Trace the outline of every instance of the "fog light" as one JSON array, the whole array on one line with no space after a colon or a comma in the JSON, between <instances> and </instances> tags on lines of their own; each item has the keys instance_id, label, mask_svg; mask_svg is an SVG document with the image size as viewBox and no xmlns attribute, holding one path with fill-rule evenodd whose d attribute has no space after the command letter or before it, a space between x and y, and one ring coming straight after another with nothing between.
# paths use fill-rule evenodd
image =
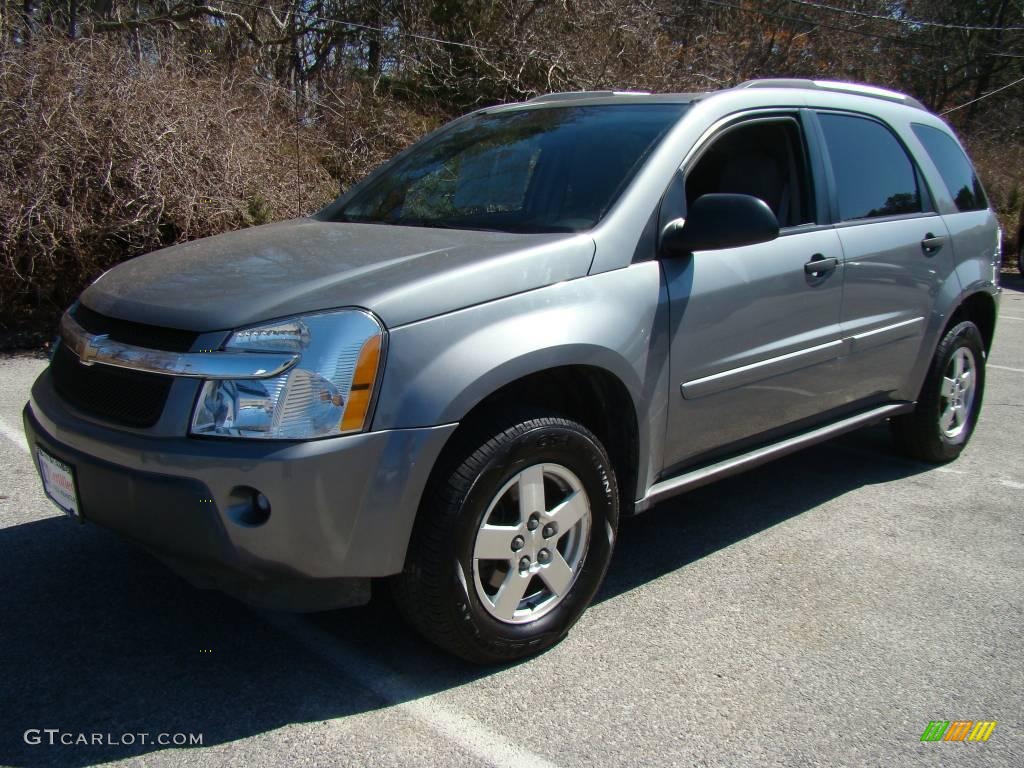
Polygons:
<instances>
[{"instance_id":1,"label":"fog light","mask_svg":"<svg viewBox=\"0 0 1024 768\"><path fill-rule=\"evenodd\" d=\"M246 486L238 486L231 491L227 514L237 524L249 527L254 527L262 525L269 519L271 512L271 504L268 498L256 489Z\"/></svg>"}]
</instances>

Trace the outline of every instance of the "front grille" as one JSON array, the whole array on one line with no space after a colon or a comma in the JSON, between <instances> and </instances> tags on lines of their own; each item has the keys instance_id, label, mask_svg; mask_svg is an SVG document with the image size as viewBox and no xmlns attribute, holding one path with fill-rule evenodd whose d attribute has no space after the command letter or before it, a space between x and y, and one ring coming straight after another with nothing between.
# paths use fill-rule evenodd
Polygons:
<instances>
[{"instance_id":1,"label":"front grille","mask_svg":"<svg viewBox=\"0 0 1024 768\"><path fill-rule=\"evenodd\" d=\"M105 316L98 313L79 303L72 313L77 323L91 334L106 334L112 340L145 348L178 352L188 352L200 334L195 332L149 325Z\"/></svg>"},{"instance_id":2,"label":"front grille","mask_svg":"<svg viewBox=\"0 0 1024 768\"><path fill-rule=\"evenodd\" d=\"M160 418L173 381L171 377L117 368L101 364L82 365L77 356L65 343L59 343L50 365L51 378L58 395L72 406L86 414L121 425L140 428L152 427Z\"/></svg>"},{"instance_id":3,"label":"front grille","mask_svg":"<svg viewBox=\"0 0 1024 768\"><path fill-rule=\"evenodd\" d=\"M93 417L120 425L139 428L151 427L160 419L173 381L172 377L118 368L98 363L90 366L81 365L78 356L65 343L59 343L50 366L51 377L56 391L61 398L78 410ZM145 348L176 352L189 351L199 334L193 332L148 325L104 316L80 304L72 312L76 322L90 334L105 334L112 340Z\"/></svg>"}]
</instances>

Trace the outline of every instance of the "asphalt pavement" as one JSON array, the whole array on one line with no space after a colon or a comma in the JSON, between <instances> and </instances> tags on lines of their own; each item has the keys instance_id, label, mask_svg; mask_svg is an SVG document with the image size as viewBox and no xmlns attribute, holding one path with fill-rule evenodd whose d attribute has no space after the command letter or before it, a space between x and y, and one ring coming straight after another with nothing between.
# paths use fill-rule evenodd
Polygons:
<instances>
[{"instance_id":1,"label":"asphalt pavement","mask_svg":"<svg viewBox=\"0 0 1024 768\"><path fill-rule=\"evenodd\" d=\"M596 602L562 644L538 658L496 670L469 666L425 644L399 621L383 593L365 608L302 617L256 611L217 593L195 590L151 557L103 529L68 521L44 496L22 437L20 411L45 360L27 354L0 358L0 765L380 766L1021 766L1024 758L1024 281L1007 275L982 416L972 442L959 460L939 469L899 457L884 425L855 433L662 504L623 526L609 577ZM932 720L997 721L985 743L920 742L921 733ZM156 743L161 734L201 737L202 745L178 747Z\"/></svg>"}]
</instances>

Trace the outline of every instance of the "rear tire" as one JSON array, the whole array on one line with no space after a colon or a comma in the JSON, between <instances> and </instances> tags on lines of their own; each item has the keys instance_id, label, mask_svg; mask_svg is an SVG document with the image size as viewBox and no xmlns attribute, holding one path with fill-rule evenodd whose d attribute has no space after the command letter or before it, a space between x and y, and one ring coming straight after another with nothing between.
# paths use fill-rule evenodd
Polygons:
<instances>
[{"instance_id":1,"label":"rear tire","mask_svg":"<svg viewBox=\"0 0 1024 768\"><path fill-rule=\"evenodd\" d=\"M539 416L533 414L507 415L465 427L432 475L417 518L404 571L393 580L393 592L401 613L425 638L452 653L479 664L507 662L540 652L559 642L587 608L605 576L613 547L619 514L618 485L608 454L595 435L578 423L556 416Z\"/></svg>"},{"instance_id":2,"label":"rear tire","mask_svg":"<svg viewBox=\"0 0 1024 768\"><path fill-rule=\"evenodd\" d=\"M985 380L985 355L983 339L977 325L965 320L949 330L937 348L913 413L894 418L891 423L895 435L903 450L914 458L932 463L945 463L957 458L971 437L981 410Z\"/></svg>"}]
</instances>

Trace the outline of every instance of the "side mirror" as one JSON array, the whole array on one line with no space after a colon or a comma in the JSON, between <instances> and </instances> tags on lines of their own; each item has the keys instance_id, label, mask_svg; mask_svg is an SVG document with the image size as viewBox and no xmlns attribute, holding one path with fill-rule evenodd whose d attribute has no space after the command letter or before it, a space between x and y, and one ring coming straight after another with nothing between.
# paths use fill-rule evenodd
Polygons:
<instances>
[{"instance_id":1,"label":"side mirror","mask_svg":"<svg viewBox=\"0 0 1024 768\"><path fill-rule=\"evenodd\" d=\"M751 245L774 240L779 235L779 223L771 209L763 200L749 195L716 193L702 195L692 204L685 220L677 219L668 223L661 233L661 252L671 256L678 256L701 250L712 250Z\"/></svg>"}]
</instances>

